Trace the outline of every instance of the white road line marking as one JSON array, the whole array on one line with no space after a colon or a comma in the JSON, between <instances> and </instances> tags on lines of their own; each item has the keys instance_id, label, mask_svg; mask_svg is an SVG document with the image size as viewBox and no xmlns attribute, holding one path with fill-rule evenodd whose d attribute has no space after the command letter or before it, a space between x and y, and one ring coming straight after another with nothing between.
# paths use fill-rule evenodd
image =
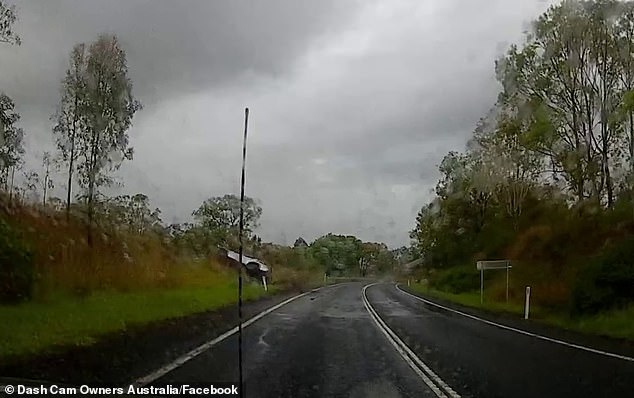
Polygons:
<instances>
[{"instance_id":1,"label":"white road line marking","mask_svg":"<svg viewBox=\"0 0 634 398\"><path fill-rule=\"evenodd\" d=\"M460 398L460 396L425 364L389 327L381 318L371 305L366 295L366 290L370 287L376 285L376 283L363 286L362 295L363 302L371 317L376 324L378 328L387 338L401 356L408 364L423 380L428 387L440 398Z\"/></svg>"},{"instance_id":2,"label":"white road line marking","mask_svg":"<svg viewBox=\"0 0 634 398\"><path fill-rule=\"evenodd\" d=\"M137 379L131 384L138 386L145 386L184 364L195 357L234 334L238 332L238 326L235 326L234 328L207 342L199 346L177 358L173 361L147 375ZM287 304L312 292L316 292L323 288L336 286L341 284L334 284L323 286L300 294L292 297L274 306L267 309L242 323L243 329L265 316Z\"/></svg>"},{"instance_id":3,"label":"white road line marking","mask_svg":"<svg viewBox=\"0 0 634 398\"><path fill-rule=\"evenodd\" d=\"M396 283L395 288L403 293L427 304L453 312L471 319L476 320L503 329L511 331L528 336L573 348L601 355L634 362L634 358L627 356L610 352L595 349L581 345L567 342L562 340L552 338L541 335L523 330L497 323L457 310L444 306L423 298L419 297L401 289Z\"/></svg>"}]
</instances>

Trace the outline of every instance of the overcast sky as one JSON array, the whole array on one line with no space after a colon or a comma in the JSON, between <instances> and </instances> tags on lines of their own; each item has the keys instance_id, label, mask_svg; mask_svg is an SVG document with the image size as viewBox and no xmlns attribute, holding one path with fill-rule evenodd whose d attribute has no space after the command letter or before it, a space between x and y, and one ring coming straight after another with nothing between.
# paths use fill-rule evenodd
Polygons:
<instances>
[{"instance_id":1,"label":"overcast sky","mask_svg":"<svg viewBox=\"0 0 634 398\"><path fill-rule=\"evenodd\" d=\"M165 223L189 221L191 212L207 197L239 192L241 137L245 106L250 107L247 195L258 199L264 209L259 234L267 241L291 244L299 235L310 241L328 232L353 234L364 240L384 242L393 247L407 244L417 211L429 198L438 176L437 165L448 150L462 150L477 121L492 105L499 89L494 77L494 61L512 42L520 42L528 25L554 1L534 0L414 0L410 1L260 0L195 1L139 0L90 1L86 0L16 0L19 21L14 26L23 39L22 47L1 47L0 88L15 100L22 117L30 160L39 157L44 149L52 148L50 115L54 112L69 52L75 43L93 41L100 32L117 33L126 51L135 95L144 105L129 133L136 157L118 172L125 185L115 193L145 192L162 211Z\"/></svg>"}]
</instances>

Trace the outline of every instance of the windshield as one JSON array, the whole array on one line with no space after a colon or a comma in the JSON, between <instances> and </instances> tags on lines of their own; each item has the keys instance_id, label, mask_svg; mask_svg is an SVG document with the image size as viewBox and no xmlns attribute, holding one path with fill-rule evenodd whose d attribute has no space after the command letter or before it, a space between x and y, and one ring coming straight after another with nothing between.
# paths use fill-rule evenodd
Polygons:
<instances>
[{"instance_id":1,"label":"windshield","mask_svg":"<svg viewBox=\"0 0 634 398\"><path fill-rule=\"evenodd\" d=\"M634 388L634 2L611 0L429 0L425 1L245 0L111 0L0 0L0 394L18 396L152 396L329 397L626 397Z\"/></svg>"}]
</instances>

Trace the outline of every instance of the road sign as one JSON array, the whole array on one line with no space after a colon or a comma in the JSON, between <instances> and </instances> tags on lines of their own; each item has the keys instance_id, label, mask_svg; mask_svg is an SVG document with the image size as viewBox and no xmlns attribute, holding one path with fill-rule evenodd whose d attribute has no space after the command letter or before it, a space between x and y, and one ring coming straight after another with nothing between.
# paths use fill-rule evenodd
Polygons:
<instances>
[{"instance_id":1,"label":"road sign","mask_svg":"<svg viewBox=\"0 0 634 398\"><path fill-rule=\"evenodd\" d=\"M509 260L489 260L485 261L478 261L476 265L478 270L493 269L502 269L509 268L511 267L510 262Z\"/></svg>"},{"instance_id":2,"label":"road sign","mask_svg":"<svg viewBox=\"0 0 634 398\"><path fill-rule=\"evenodd\" d=\"M509 260L488 260L484 261L478 261L476 264L476 269L480 271L481 275L481 304L483 304L484 275L484 270L489 269L506 269L506 300L508 303L509 293L509 271L512 267Z\"/></svg>"}]
</instances>

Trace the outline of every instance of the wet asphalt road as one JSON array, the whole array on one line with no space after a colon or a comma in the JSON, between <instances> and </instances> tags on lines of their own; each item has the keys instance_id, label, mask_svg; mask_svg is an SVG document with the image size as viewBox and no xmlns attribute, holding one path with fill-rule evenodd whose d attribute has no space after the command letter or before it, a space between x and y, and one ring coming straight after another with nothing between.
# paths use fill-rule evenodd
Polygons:
<instances>
[{"instance_id":1,"label":"wet asphalt road","mask_svg":"<svg viewBox=\"0 0 634 398\"><path fill-rule=\"evenodd\" d=\"M366 293L373 306L392 330L431 368L448 384L463 397L484 397L488 398L505 397L593 397L634 397L634 362L609 357L542 340L500 328L448 311L426 304L396 289L392 283L370 287Z\"/></svg>"},{"instance_id":2,"label":"wet asphalt road","mask_svg":"<svg viewBox=\"0 0 634 398\"><path fill-rule=\"evenodd\" d=\"M403 397L431 397L435 396L400 356L376 327L365 308L361 297L362 283L349 283L325 288L293 301L244 329L243 335L245 392L247 397L373 397L380 398ZM204 382L233 382L238 381L237 336L233 335L212 348L159 379L152 384Z\"/></svg>"},{"instance_id":3,"label":"wet asphalt road","mask_svg":"<svg viewBox=\"0 0 634 398\"><path fill-rule=\"evenodd\" d=\"M437 396L413 370L379 329L364 306L362 298L362 283L348 283L322 289L291 302L244 329L244 371L246 397L433 397ZM634 394L634 363L579 350L501 329L421 302L396 289L393 284L379 284L367 288L368 300L383 320L429 368L462 397L625 397ZM234 381L238 380L237 337L233 335L151 384Z\"/></svg>"}]
</instances>

